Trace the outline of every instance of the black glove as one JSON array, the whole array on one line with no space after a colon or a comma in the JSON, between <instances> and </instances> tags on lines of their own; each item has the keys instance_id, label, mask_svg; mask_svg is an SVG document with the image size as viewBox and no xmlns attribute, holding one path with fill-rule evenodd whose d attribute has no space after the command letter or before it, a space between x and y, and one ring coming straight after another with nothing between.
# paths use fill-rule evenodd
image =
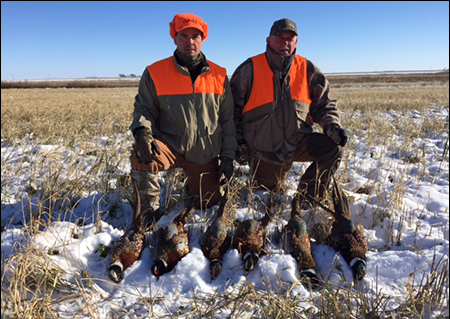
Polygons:
<instances>
[{"instance_id":1,"label":"black glove","mask_svg":"<svg viewBox=\"0 0 450 319\"><path fill-rule=\"evenodd\" d=\"M141 163L148 164L154 161L155 157L155 154L161 155L159 147L147 128L140 128L134 133L135 142L133 146L138 162Z\"/></svg>"},{"instance_id":2,"label":"black glove","mask_svg":"<svg viewBox=\"0 0 450 319\"><path fill-rule=\"evenodd\" d=\"M247 165L248 163L247 149L247 145L244 143L240 144L238 144L238 146L236 150L236 154L235 158L237 162L241 165Z\"/></svg>"},{"instance_id":3,"label":"black glove","mask_svg":"<svg viewBox=\"0 0 450 319\"><path fill-rule=\"evenodd\" d=\"M222 157L221 156L220 161L218 176L217 175L219 182L221 179L222 175L224 175L226 180L230 180L233 174L234 170L233 159L226 157Z\"/></svg>"},{"instance_id":4,"label":"black glove","mask_svg":"<svg viewBox=\"0 0 450 319\"><path fill-rule=\"evenodd\" d=\"M348 136L348 131L339 126L335 125L329 125L325 130L326 135L327 135L337 144L343 147L347 144Z\"/></svg>"}]
</instances>

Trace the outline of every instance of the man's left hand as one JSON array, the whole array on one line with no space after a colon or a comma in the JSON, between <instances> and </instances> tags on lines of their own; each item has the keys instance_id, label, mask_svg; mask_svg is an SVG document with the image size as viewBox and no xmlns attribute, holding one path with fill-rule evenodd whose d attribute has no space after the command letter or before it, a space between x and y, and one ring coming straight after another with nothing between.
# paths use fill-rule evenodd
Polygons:
<instances>
[{"instance_id":1,"label":"man's left hand","mask_svg":"<svg viewBox=\"0 0 450 319\"><path fill-rule=\"evenodd\" d=\"M335 125L329 125L325 130L326 135L327 135L337 144L343 147L347 144L348 136L348 131L339 126Z\"/></svg>"}]
</instances>

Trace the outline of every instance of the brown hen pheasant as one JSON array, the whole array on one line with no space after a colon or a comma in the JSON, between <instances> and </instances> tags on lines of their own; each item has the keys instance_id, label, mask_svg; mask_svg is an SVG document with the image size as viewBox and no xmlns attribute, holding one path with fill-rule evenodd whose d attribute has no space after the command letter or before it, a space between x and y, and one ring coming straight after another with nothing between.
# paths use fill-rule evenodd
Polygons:
<instances>
[{"instance_id":1,"label":"brown hen pheasant","mask_svg":"<svg viewBox=\"0 0 450 319\"><path fill-rule=\"evenodd\" d=\"M165 273L170 272L181 259L188 254L190 250L189 245L189 239L188 235L184 230L184 226L195 210L194 206L192 205L186 208L164 229L159 229L157 248L157 254L155 263L152 265L151 270L154 275L158 278Z\"/></svg>"},{"instance_id":2,"label":"brown hen pheasant","mask_svg":"<svg viewBox=\"0 0 450 319\"><path fill-rule=\"evenodd\" d=\"M202 238L200 243L202 251L206 258L208 258L210 262L210 267L211 280L217 278L221 271L222 267L223 256L231 246L231 237L228 231L228 218L229 212L226 206L227 202L227 192L225 192L221 199L220 205L216 217L207 229Z\"/></svg>"}]
</instances>

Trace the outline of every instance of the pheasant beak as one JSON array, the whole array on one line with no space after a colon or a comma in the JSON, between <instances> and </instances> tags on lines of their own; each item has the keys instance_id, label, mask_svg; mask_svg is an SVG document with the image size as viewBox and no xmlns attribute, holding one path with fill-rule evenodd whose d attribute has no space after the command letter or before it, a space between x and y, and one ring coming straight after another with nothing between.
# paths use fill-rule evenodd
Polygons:
<instances>
[{"instance_id":1,"label":"pheasant beak","mask_svg":"<svg viewBox=\"0 0 450 319\"><path fill-rule=\"evenodd\" d=\"M364 278L364 274L363 273L355 272L354 275L354 279L355 283L359 282L360 281Z\"/></svg>"},{"instance_id":2,"label":"pheasant beak","mask_svg":"<svg viewBox=\"0 0 450 319\"><path fill-rule=\"evenodd\" d=\"M115 282L117 283L121 282L122 278L121 278L120 274L115 273L113 274L109 274L109 278Z\"/></svg>"},{"instance_id":3,"label":"pheasant beak","mask_svg":"<svg viewBox=\"0 0 450 319\"><path fill-rule=\"evenodd\" d=\"M155 270L154 273L154 274L156 277L156 278L158 282L161 275L159 270Z\"/></svg>"}]
</instances>

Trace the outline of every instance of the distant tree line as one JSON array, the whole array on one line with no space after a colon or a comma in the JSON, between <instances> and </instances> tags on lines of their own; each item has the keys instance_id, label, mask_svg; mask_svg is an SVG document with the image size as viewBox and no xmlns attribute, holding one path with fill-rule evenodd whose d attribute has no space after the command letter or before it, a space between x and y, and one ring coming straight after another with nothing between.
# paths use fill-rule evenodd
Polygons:
<instances>
[{"instance_id":1,"label":"distant tree line","mask_svg":"<svg viewBox=\"0 0 450 319\"><path fill-rule=\"evenodd\" d=\"M123 74L119 74L119 77L124 78L137 78L138 76L134 74L127 75Z\"/></svg>"}]
</instances>

